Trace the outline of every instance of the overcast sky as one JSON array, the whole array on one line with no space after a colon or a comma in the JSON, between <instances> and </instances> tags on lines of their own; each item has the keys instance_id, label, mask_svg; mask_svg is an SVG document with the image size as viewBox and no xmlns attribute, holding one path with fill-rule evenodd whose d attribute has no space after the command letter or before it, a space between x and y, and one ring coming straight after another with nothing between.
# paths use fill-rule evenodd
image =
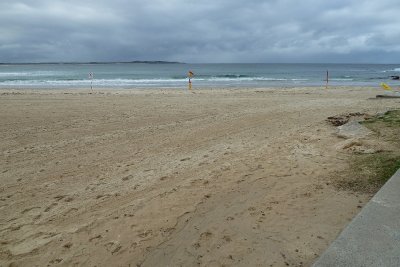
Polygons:
<instances>
[{"instance_id":1,"label":"overcast sky","mask_svg":"<svg viewBox=\"0 0 400 267\"><path fill-rule=\"evenodd\" d=\"M150 1L126 0L64 0L0 0L0 62L101 61L160 60L187 62L323 62L372 63L400 63L400 0L263 0L154 0Z\"/></svg>"}]
</instances>

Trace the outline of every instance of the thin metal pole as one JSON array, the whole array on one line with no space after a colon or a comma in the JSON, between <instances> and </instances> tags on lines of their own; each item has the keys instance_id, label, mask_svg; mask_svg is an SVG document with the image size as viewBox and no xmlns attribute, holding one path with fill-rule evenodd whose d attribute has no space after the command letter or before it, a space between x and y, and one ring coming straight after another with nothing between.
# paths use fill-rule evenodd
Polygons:
<instances>
[{"instance_id":1,"label":"thin metal pole","mask_svg":"<svg viewBox=\"0 0 400 267\"><path fill-rule=\"evenodd\" d=\"M329 78L329 73L327 69L326 74L326 90L328 88Z\"/></svg>"}]
</instances>

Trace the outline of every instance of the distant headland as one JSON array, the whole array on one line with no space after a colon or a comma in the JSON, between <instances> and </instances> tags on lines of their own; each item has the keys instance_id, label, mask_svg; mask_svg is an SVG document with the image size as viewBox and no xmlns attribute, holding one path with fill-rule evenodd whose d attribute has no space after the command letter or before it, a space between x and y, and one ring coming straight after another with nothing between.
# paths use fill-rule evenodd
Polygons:
<instances>
[{"instance_id":1,"label":"distant headland","mask_svg":"<svg viewBox=\"0 0 400 267\"><path fill-rule=\"evenodd\" d=\"M75 65L100 64L130 64L134 63L141 64L186 64L181 62L165 61L122 61L108 62L110 61L104 62L100 62L95 61L93 62L32 62L18 63L14 63L0 62L0 65L66 65L71 64Z\"/></svg>"}]
</instances>

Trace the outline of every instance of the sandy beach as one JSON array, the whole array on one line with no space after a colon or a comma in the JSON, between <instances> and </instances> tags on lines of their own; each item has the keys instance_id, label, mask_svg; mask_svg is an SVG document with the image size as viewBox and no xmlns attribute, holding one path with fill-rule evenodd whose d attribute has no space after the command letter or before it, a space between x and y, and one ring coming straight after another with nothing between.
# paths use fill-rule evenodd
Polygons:
<instances>
[{"instance_id":1,"label":"sandy beach","mask_svg":"<svg viewBox=\"0 0 400 267\"><path fill-rule=\"evenodd\" d=\"M374 114L400 107L400 99L375 99L382 89L374 88L349 87L329 88L316 87L312 88L236 89L200 89L191 93L182 89L100 90L0 90L0 266L310 266L369 199L372 195L336 189L332 182L347 171L349 152L338 148L344 140L335 135L336 127L326 122L326 117L351 112Z\"/></svg>"}]
</instances>

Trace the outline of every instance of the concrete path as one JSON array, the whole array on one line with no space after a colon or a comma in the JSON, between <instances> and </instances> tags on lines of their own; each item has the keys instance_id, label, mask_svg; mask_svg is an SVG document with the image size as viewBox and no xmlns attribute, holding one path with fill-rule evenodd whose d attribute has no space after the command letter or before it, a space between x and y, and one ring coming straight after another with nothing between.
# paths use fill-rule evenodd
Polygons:
<instances>
[{"instance_id":1,"label":"concrete path","mask_svg":"<svg viewBox=\"0 0 400 267\"><path fill-rule=\"evenodd\" d=\"M339 236L322 255L313 266L315 267L338 266L375 266L391 266L396 267L400 266L400 168L361 211L343 231Z\"/></svg>"}]
</instances>

